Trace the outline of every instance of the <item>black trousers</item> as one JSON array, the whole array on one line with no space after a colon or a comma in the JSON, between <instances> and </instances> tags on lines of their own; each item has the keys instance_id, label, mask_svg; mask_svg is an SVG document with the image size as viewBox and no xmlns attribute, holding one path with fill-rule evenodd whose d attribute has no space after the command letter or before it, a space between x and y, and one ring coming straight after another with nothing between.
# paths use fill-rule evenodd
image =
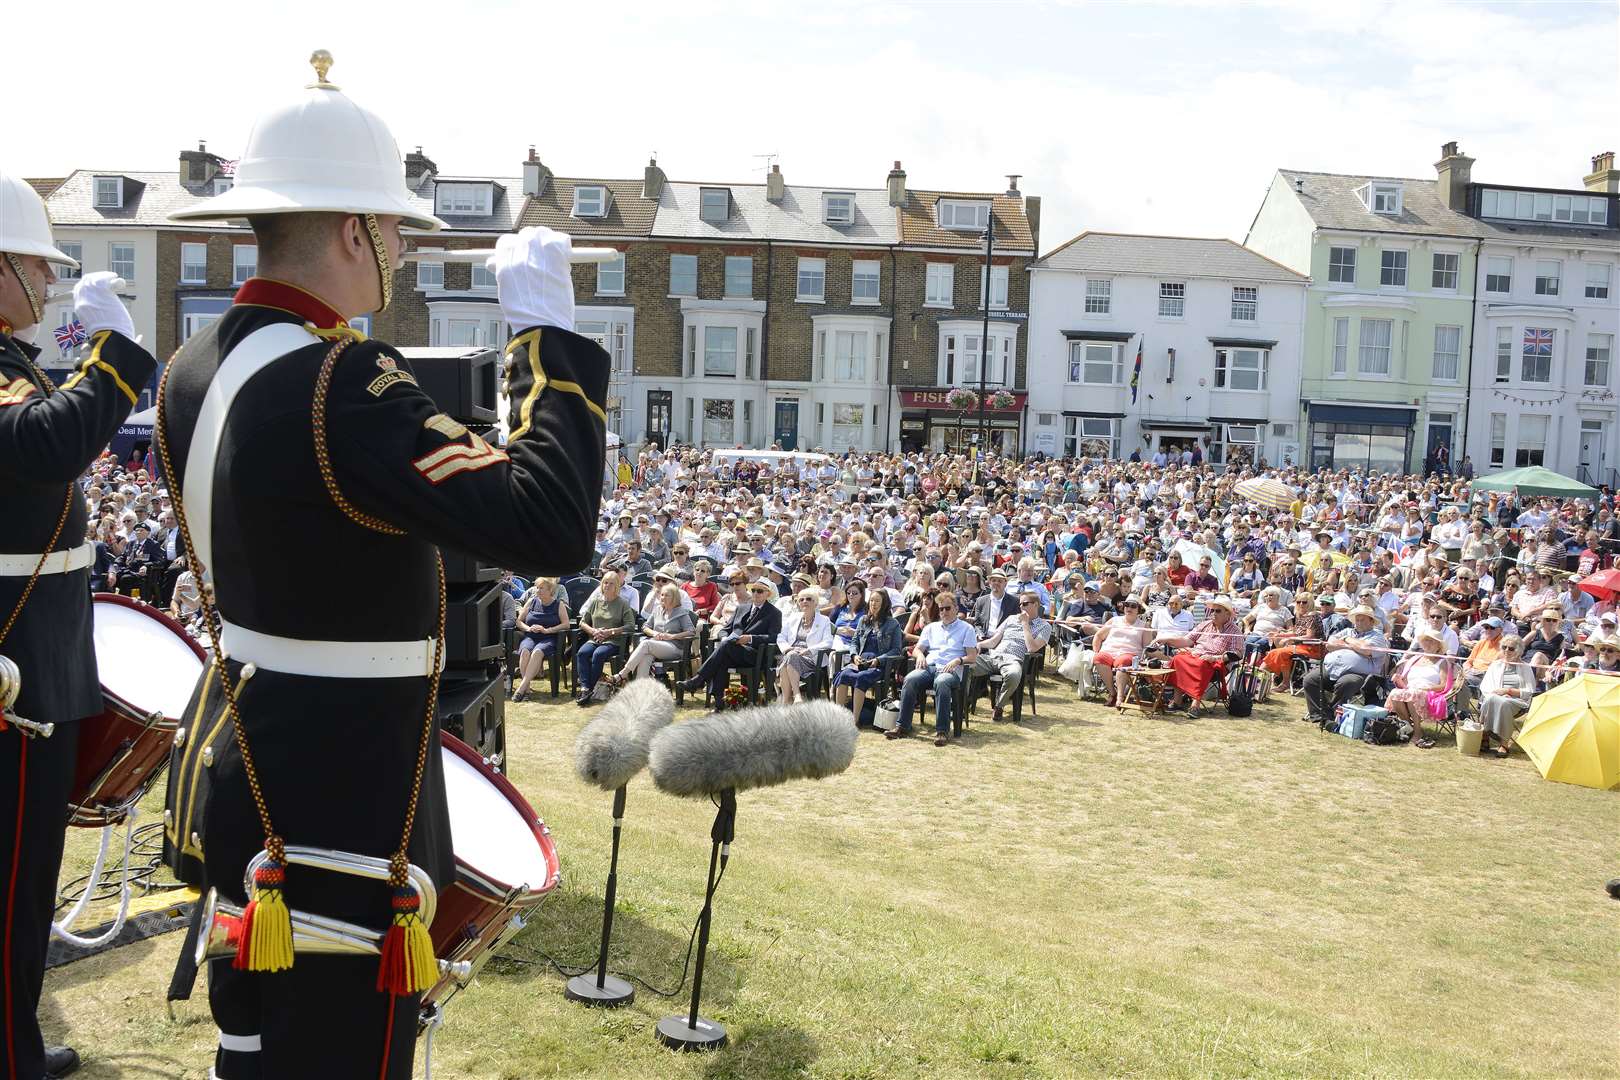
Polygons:
<instances>
[{"instance_id":1,"label":"black trousers","mask_svg":"<svg viewBox=\"0 0 1620 1080\"><path fill-rule=\"evenodd\" d=\"M1309 717L1320 724L1325 722L1333 716L1337 708L1347 702L1361 691L1367 677L1360 674L1350 673L1333 680L1326 678L1320 666L1312 669L1306 676L1303 683Z\"/></svg>"},{"instance_id":2,"label":"black trousers","mask_svg":"<svg viewBox=\"0 0 1620 1080\"><path fill-rule=\"evenodd\" d=\"M208 964L209 1000L221 1036L213 1070L219 1080L372 1080L409 1080L412 1074L420 995L399 998L376 991L377 957L332 956L301 953L289 971L267 974L236 971L227 957Z\"/></svg>"},{"instance_id":3,"label":"black trousers","mask_svg":"<svg viewBox=\"0 0 1620 1080\"><path fill-rule=\"evenodd\" d=\"M76 759L78 724L59 724L49 738L28 738L12 728L0 733L0 894L4 915L3 939L0 943L0 978L4 994L4 1045L0 1049L0 1076L17 1080L36 1080L44 1074L44 1043L37 1019L65 836L68 798Z\"/></svg>"},{"instance_id":4,"label":"black trousers","mask_svg":"<svg viewBox=\"0 0 1620 1080\"><path fill-rule=\"evenodd\" d=\"M734 668L751 668L755 659L754 646L743 646L735 642L727 642L714 648L711 653L692 678L709 684L717 698L722 694L729 679L729 671Z\"/></svg>"}]
</instances>

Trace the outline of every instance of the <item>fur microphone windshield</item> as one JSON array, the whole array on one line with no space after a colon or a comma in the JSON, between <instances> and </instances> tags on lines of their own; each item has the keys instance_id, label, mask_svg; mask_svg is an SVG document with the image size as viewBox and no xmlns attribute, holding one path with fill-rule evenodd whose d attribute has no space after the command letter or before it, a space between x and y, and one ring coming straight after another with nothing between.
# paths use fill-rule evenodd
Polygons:
<instances>
[{"instance_id":1,"label":"fur microphone windshield","mask_svg":"<svg viewBox=\"0 0 1620 1080\"><path fill-rule=\"evenodd\" d=\"M576 770L581 780L610 791L621 787L647 764L650 741L659 730L668 726L674 718L675 703L669 691L657 679L641 678L629 682L578 735L575 746Z\"/></svg>"},{"instance_id":2,"label":"fur microphone windshield","mask_svg":"<svg viewBox=\"0 0 1620 1080\"><path fill-rule=\"evenodd\" d=\"M705 796L729 789L743 790L774 785L800 778L819 779L842 772L852 763L858 734L849 711L825 700L806 704L768 706L721 713L674 725L654 736L648 762L655 784L664 792L679 796Z\"/></svg>"}]
</instances>

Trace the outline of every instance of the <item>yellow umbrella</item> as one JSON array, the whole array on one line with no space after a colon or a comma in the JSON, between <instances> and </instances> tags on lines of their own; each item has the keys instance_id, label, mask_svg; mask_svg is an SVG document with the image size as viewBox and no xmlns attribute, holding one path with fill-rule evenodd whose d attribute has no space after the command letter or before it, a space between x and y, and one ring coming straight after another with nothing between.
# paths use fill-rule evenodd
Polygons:
<instances>
[{"instance_id":1,"label":"yellow umbrella","mask_svg":"<svg viewBox=\"0 0 1620 1080\"><path fill-rule=\"evenodd\" d=\"M1313 570L1320 568L1324 560L1329 560L1329 566L1342 568L1351 564L1352 560L1349 555L1338 551L1331 551L1325 552L1319 549L1305 554L1301 557L1301 563L1306 569Z\"/></svg>"},{"instance_id":2,"label":"yellow umbrella","mask_svg":"<svg viewBox=\"0 0 1620 1080\"><path fill-rule=\"evenodd\" d=\"M1296 492L1280 481L1269 477L1257 477L1242 481L1236 485L1235 490L1239 496L1266 508L1288 510L1297 499Z\"/></svg>"},{"instance_id":3,"label":"yellow umbrella","mask_svg":"<svg viewBox=\"0 0 1620 1080\"><path fill-rule=\"evenodd\" d=\"M1620 677L1583 673L1535 699L1516 741L1538 768L1545 779L1606 790L1620 785Z\"/></svg>"}]
</instances>

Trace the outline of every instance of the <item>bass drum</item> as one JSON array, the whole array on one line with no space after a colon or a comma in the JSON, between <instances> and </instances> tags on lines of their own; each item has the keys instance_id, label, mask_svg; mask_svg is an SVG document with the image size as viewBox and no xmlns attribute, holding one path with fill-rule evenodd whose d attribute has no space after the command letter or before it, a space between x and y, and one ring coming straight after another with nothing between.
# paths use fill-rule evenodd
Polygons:
<instances>
[{"instance_id":1,"label":"bass drum","mask_svg":"<svg viewBox=\"0 0 1620 1080\"><path fill-rule=\"evenodd\" d=\"M169 615L140 601L114 594L95 594L92 599L93 641L105 709L100 715L80 722L75 774L69 801L70 825L97 828L119 823L142 798L166 765L183 712L207 663L207 653Z\"/></svg>"},{"instance_id":2,"label":"bass drum","mask_svg":"<svg viewBox=\"0 0 1620 1080\"><path fill-rule=\"evenodd\" d=\"M442 757L456 866L456 880L440 893L430 932L440 961L469 963L471 972L463 977L445 976L422 997L423 1009L446 1002L502 945L524 927L524 917L538 907L561 882L559 859L548 828L514 786L486 763L469 745L448 734L442 734Z\"/></svg>"}]
</instances>

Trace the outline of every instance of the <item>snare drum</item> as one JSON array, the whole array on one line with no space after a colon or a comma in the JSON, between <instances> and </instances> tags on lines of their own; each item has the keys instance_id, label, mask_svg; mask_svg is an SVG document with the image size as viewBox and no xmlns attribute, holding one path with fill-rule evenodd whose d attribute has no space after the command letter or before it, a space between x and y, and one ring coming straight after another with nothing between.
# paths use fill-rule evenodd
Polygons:
<instances>
[{"instance_id":1,"label":"snare drum","mask_svg":"<svg viewBox=\"0 0 1620 1080\"><path fill-rule=\"evenodd\" d=\"M74 783L70 793L70 825L100 827L120 822L146 793L167 762L180 719L206 664L206 653L172 618L150 605L116 594L96 594L92 601L93 641L105 709L100 715L80 722Z\"/></svg>"},{"instance_id":2,"label":"snare drum","mask_svg":"<svg viewBox=\"0 0 1620 1080\"><path fill-rule=\"evenodd\" d=\"M485 763L469 745L444 733L441 749L456 866L456 880L440 893L431 931L437 957L444 962L469 961L473 972L523 926L523 916L539 905L560 882L559 860L548 828L512 784ZM422 997L424 1007L443 1002L467 980L446 976Z\"/></svg>"}]
</instances>

